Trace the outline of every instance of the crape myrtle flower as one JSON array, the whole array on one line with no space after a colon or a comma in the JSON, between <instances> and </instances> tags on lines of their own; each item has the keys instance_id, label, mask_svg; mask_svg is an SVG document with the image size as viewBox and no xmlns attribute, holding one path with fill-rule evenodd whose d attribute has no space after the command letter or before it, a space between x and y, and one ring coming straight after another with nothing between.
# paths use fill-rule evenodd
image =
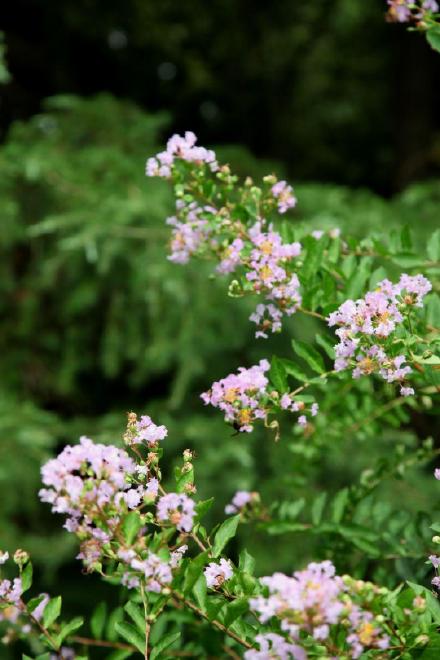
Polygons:
<instances>
[{"instance_id":1,"label":"crape myrtle flower","mask_svg":"<svg viewBox=\"0 0 440 660\"><path fill-rule=\"evenodd\" d=\"M319 404L315 402L307 410L306 404L302 401L291 397L288 393L284 393L280 400L280 406L282 410L286 410L292 412L299 413L297 423L304 428L310 423L306 413L309 413L311 417L315 417L318 413L319 409Z\"/></svg>"},{"instance_id":2,"label":"crape myrtle flower","mask_svg":"<svg viewBox=\"0 0 440 660\"><path fill-rule=\"evenodd\" d=\"M192 202L187 205L179 199L176 204L178 210L184 219L182 220L175 216L169 217L165 222L172 227L171 246L171 255L167 258L174 263L186 264L189 261L190 257L209 245L213 233L213 229L209 220L216 216L218 210L208 205L202 207L198 206L196 202ZM212 246L217 245L213 239Z\"/></svg>"},{"instance_id":3,"label":"crape myrtle flower","mask_svg":"<svg viewBox=\"0 0 440 660\"><path fill-rule=\"evenodd\" d=\"M294 208L296 206L297 200L293 193L293 188L284 181L279 181L272 186L271 191L276 200L277 200L279 213L283 214L287 212L290 208Z\"/></svg>"},{"instance_id":4,"label":"crape myrtle flower","mask_svg":"<svg viewBox=\"0 0 440 660\"><path fill-rule=\"evenodd\" d=\"M412 19L412 14L411 10L410 5L414 4L413 0L386 0L389 7L388 12L388 19L394 22L399 22L403 23L408 22Z\"/></svg>"},{"instance_id":5,"label":"crape myrtle flower","mask_svg":"<svg viewBox=\"0 0 440 660\"><path fill-rule=\"evenodd\" d=\"M218 170L215 152L204 148L196 146L197 138L193 132L187 131L184 136L174 135L168 140L166 151L160 152L154 157L148 159L146 165L146 175L150 177L158 177L168 179L172 173L172 168L176 160L180 160L200 165L205 164L214 172Z\"/></svg>"},{"instance_id":6,"label":"crape myrtle flower","mask_svg":"<svg viewBox=\"0 0 440 660\"><path fill-rule=\"evenodd\" d=\"M231 515L239 513L243 511L248 505L251 506L253 502L259 501L259 497L258 493L254 492L244 491L237 491L234 495L231 502L225 508L225 514Z\"/></svg>"},{"instance_id":7,"label":"crape myrtle flower","mask_svg":"<svg viewBox=\"0 0 440 660\"><path fill-rule=\"evenodd\" d=\"M149 416L144 415L140 417L139 421L136 422L136 434L133 439L134 444L144 443L151 447L155 446L159 441L164 439L167 436L168 432L167 428L163 425L158 426L154 424Z\"/></svg>"},{"instance_id":8,"label":"crape myrtle flower","mask_svg":"<svg viewBox=\"0 0 440 660\"><path fill-rule=\"evenodd\" d=\"M302 401L296 400L286 393L280 399L277 391L268 391L269 381L265 374L270 368L269 362L263 358L258 365L248 368L240 367L237 373L228 376L212 384L211 389L200 396L206 405L210 404L224 412L224 419L240 432L252 432L255 421L262 420L267 421L268 414L278 408L299 413L298 424L304 427L309 423L306 413L310 413L311 417L316 416L319 408L317 403L313 403L309 410Z\"/></svg>"},{"instance_id":9,"label":"crape myrtle flower","mask_svg":"<svg viewBox=\"0 0 440 660\"><path fill-rule=\"evenodd\" d=\"M440 468L436 468L434 472L434 475L437 480L440 480Z\"/></svg>"},{"instance_id":10,"label":"crape myrtle flower","mask_svg":"<svg viewBox=\"0 0 440 660\"><path fill-rule=\"evenodd\" d=\"M218 563L214 562L210 562L205 569L204 572L208 588L212 588L219 587L233 576L233 568L231 562L222 558Z\"/></svg>"},{"instance_id":11,"label":"crape myrtle flower","mask_svg":"<svg viewBox=\"0 0 440 660\"><path fill-rule=\"evenodd\" d=\"M340 341L335 347L336 359L334 365L335 371L340 371L350 367L354 378L376 373L389 383L396 382L400 384L400 392L402 396L411 396L415 391L404 383L413 370L406 363L406 355L391 356L387 353L389 342L387 342L399 325L404 324L407 316L413 307L423 307L423 297L432 289L431 283L421 274L414 276L402 274L398 283L394 284L386 279L379 283L376 290L368 292L365 297L355 301L347 300L334 312L328 316L328 326L338 326L336 333Z\"/></svg>"},{"instance_id":12,"label":"crape myrtle flower","mask_svg":"<svg viewBox=\"0 0 440 660\"><path fill-rule=\"evenodd\" d=\"M260 327L256 336L266 338L268 329L272 332L278 332L281 328L282 314L292 315L298 309L302 301L299 289L300 285L297 275L286 270L286 265L301 253L301 246L300 242L284 243L279 233L274 231L270 224L267 232L262 230L262 222L257 222L249 231L249 237L253 246L249 256L246 278L256 292L264 295L267 302L259 305L250 319Z\"/></svg>"},{"instance_id":13,"label":"crape myrtle flower","mask_svg":"<svg viewBox=\"0 0 440 660\"><path fill-rule=\"evenodd\" d=\"M19 606L21 601L21 596L23 592L22 587L22 582L20 578L16 578L12 581L6 578L0 582L0 601L2 600L11 605Z\"/></svg>"},{"instance_id":14,"label":"crape myrtle flower","mask_svg":"<svg viewBox=\"0 0 440 660\"><path fill-rule=\"evenodd\" d=\"M174 525L180 531L190 533L193 526L193 520L195 513L195 506L193 501L187 495L180 493L169 493L159 498L157 505L157 520L164 522L169 522Z\"/></svg>"},{"instance_id":15,"label":"crape myrtle flower","mask_svg":"<svg viewBox=\"0 0 440 660\"><path fill-rule=\"evenodd\" d=\"M101 559L104 547L114 538L123 516L130 510L136 509L143 502L143 498L152 499L157 495L158 484L152 479L143 484L136 484L137 467L132 458L123 450L110 445L95 444L90 439L82 437L78 445L65 447L58 457L47 462L42 469L42 481L46 487L40 490L40 499L51 504L53 512L67 515L64 526L68 531L76 534L81 542L79 557L87 567L91 567ZM154 430L153 436L164 436L163 427L157 427L153 424L141 422L141 430L148 434L150 427Z\"/></svg>"},{"instance_id":16,"label":"crape myrtle flower","mask_svg":"<svg viewBox=\"0 0 440 660\"><path fill-rule=\"evenodd\" d=\"M253 430L253 423L258 419L265 419L267 415L266 409L268 378L264 375L270 368L269 362L264 359L256 365L248 369L240 367L237 374L231 374L217 382L214 382L210 390L202 394L201 397L205 404L209 404L223 411L225 415L225 421L235 424L238 430L242 432L249 432Z\"/></svg>"},{"instance_id":17,"label":"crape myrtle flower","mask_svg":"<svg viewBox=\"0 0 440 660\"><path fill-rule=\"evenodd\" d=\"M280 619L281 629L289 634L292 639L299 639L301 631L305 631L314 637L318 642L326 640L331 636L333 625L342 624L347 628L347 642L351 648L351 658L357 658L366 648L388 648L389 640L370 612L362 608L353 600L356 590L374 588L371 584L337 576L333 565L329 560L318 563L312 563L304 570L295 572L291 578L279 572L269 577L261 578L260 582L268 589L268 596L263 595L250 599L250 606L258 616L261 623L267 623L274 617ZM356 588L350 588L353 582Z\"/></svg>"},{"instance_id":18,"label":"crape myrtle flower","mask_svg":"<svg viewBox=\"0 0 440 660\"><path fill-rule=\"evenodd\" d=\"M258 325L256 337L267 338L269 332L278 332L281 328L282 316L293 314L301 304L300 285L297 275L292 271L293 259L301 253L301 246L298 242L284 243L281 237L261 214L249 229L244 222L231 219L231 210L226 203L217 209L209 203L201 204L190 195L187 200L179 191L175 214L167 219L167 224L172 227L170 260L185 265L193 255L209 254L219 261L216 270L222 274L230 274L240 267L245 269L247 284L244 291L253 291L265 298L250 318ZM176 135L169 140L166 150L147 161L147 176L172 177L174 163L178 159L197 164L208 164L210 170L217 172L218 165L213 152L195 146L196 136L188 131L184 137ZM271 185L270 192L263 199L263 207L270 210L275 200L278 211L283 214L297 203L292 188L286 181L277 181L273 175L263 180Z\"/></svg>"},{"instance_id":19,"label":"crape myrtle flower","mask_svg":"<svg viewBox=\"0 0 440 660\"><path fill-rule=\"evenodd\" d=\"M265 633L256 636L255 641L259 645L259 650L254 649L248 650L244 653L245 660L307 660L307 655L305 650L295 644L288 642L285 638L278 634L274 633Z\"/></svg>"}]
</instances>

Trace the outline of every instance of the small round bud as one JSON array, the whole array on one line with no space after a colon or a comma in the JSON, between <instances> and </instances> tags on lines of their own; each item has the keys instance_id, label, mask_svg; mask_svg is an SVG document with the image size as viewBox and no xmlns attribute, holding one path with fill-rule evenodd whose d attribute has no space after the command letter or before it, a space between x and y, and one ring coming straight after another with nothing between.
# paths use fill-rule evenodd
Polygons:
<instances>
[{"instance_id":1,"label":"small round bud","mask_svg":"<svg viewBox=\"0 0 440 660\"><path fill-rule=\"evenodd\" d=\"M432 538L432 542L435 544L440 544L440 536L437 535Z\"/></svg>"},{"instance_id":2,"label":"small round bud","mask_svg":"<svg viewBox=\"0 0 440 660\"><path fill-rule=\"evenodd\" d=\"M191 461L193 457L193 453L192 450L188 449L185 449L183 453L183 458L185 462L189 462Z\"/></svg>"},{"instance_id":3,"label":"small round bud","mask_svg":"<svg viewBox=\"0 0 440 660\"><path fill-rule=\"evenodd\" d=\"M413 607L418 610L423 612L426 608L426 599L421 596L416 596L413 601Z\"/></svg>"},{"instance_id":4,"label":"small round bud","mask_svg":"<svg viewBox=\"0 0 440 660\"><path fill-rule=\"evenodd\" d=\"M17 549L13 557L14 562L19 566L23 566L28 562L30 558L29 554L25 551L21 549Z\"/></svg>"}]
</instances>

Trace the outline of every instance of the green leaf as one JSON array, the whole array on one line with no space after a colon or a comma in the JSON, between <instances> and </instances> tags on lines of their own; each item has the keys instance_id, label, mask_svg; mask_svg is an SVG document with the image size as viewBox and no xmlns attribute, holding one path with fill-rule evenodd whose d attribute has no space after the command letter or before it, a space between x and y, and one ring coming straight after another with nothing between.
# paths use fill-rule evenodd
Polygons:
<instances>
[{"instance_id":1,"label":"green leaf","mask_svg":"<svg viewBox=\"0 0 440 660\"><path fill-rule=\"evenodd\" d=\"M247 598L239 598L232 602L227 604L224 620L224 626L228 627L239 617L249 610L249 604Z\"/></svg>"},{"instance_id":2,"label":"green leaf","mask_svg":"<svg viewBox=\"0 0 440 660\"><path fill-rule=\"evenodd\" d=\"M43 616L43 622L45 627L47 628L60 616L62 600L61 595L50 600L47 604L44 609Z\"/></svg>"},{"instance_id":3,"label":"green leaf","mask_svg":"<svg viewBox=\"0 0 440 660\"><path fill-rule=\"evenodd\" d=\"M193 593L198 604L201 610L204 612L206 611L207 603L207 585L205 575L202 573L197 580L193 588Z\"/></svg>"},{"instance_id":4,"label":"green leaf","mask_svg":"<svg viewBox=\"0 0 440 660\"><path fill-rule=\"evenodd\" d=\"M269 377L271 382L274 386L278 392L282 393L287 392L288 388L286 371L282 360L276 356L273 356L271 362L271 367L269 373Z\"/></svg>"},{"instance_id":5,"label":"green leaf","mask_svg":"<svg viewBox=\"0 0 440 660\"><path fill-rule=\"evenodd\" d=\"M42 602L46 595L42 594L28 601L27 606L28 611L31 612L38 607L38 605Z\"/></svg>"},{"instance_id":6,"label":"green leaf","mask_svg":"<svg viewBox=\"0 0 440 660\"><path fill-rule=\"evenodd\" d=\"M308 236L302 241L306 251L306 254L303 266L301 270L302 278L306 281L313 277L319 269L320 262L322 261L323 253L327 243L324 237L320 240L316 240L315 238Z\"/></svg>"},{"instance_id":7,"label":"green leaf","mask_svg":"<svg viewBox=\"0 0 440 660\"><path fill-rule=\"evenodd\" d=\"M122 607L116 607L110 614L106 626L106 639L113 641L117 640L116 624L123 620L124 614Z\"/></svg>"},{"instance_id":8,"label":"green leaf","mask_svg":"<svg viewBox=\"0 0 440 660\"><path fill-rule=\"evenodd\" d=\"M107 606L106 602L102 601L97 605L92 614L90 620L90 627L93 637L97 639L101 638L103 634L105 623L107 615Z\"/></svg>"},{"instance_id":9,"label":"green leaf","mask_svg":"<svg viewBox=\"0 0 440 660\"><path fill-rule=\"evenodd\" d=\"M183 591L185 595L190 592L202 573L206 564L208 563L209 559L207 550L199 555L194 559L189 560L189 562L185 571L185 575L183 587Z\"/></svg>"},{"instance_id":10,"label":"green leaf","mask_svg":"<svg viewBox=\"0 0 440 660\"><path fill-rule=\"evenodd\" d=\"M140 632L144 635L145 627L145 618L144 611L137 605L133 601L129 601L125 606L124 609L136 625Z\"/></svg>"},{"instance_id":11,"label":"green leaf","mask_svg":"<svg viewBox=\"0 0 440 660\"><path fill-rule=\"evenodd\" d=\"M218 529L215 535L214 540L212 551L212 556L215 558L219 557L227 543L235 536L238 524L240 520L240 514L229 518L222 523Z\"/></svg>"},{"instance_id":12,"label":"green leaf","mask_svg":"<svg viewBox=\"0 0 440 660\"><path fill-rule=\"evenodd\" d=\"M337 493L332 503L332 519L334 523L338 523L342 520L344 512L349 500L349 488L345 488Z\"/></svg>"},{"instance_id":13,"label":"green leaf","mask_svg":"<svg viewBox=\"0 0 440 660\"><path fill-rule=\"evenodd\" d=\"M282 358L282 361L286 374L291 376L300 382L308 382L309 378L294 362L285 358Z\"/></svg>"},{"instance_id":14,"label":"green leaf","mask_svg":"<svg viewBox=\"0 0 440 660\"><path fill-rule=\"evenodd\" d=\"M324 508L326 503L327 497L327 493L323 492L314 499L311 509L312 521L314 525L318 525L321 521Z\"/></svg>"},{"instance_id":15,"label":"green leaf","mask_svg":"<svg viewBox=\"0 0 440 660\"><path fill-rule=\"evenodd\" d=\"M320 345L326 353L331 360L335 360L335 348L334 350L335 341L330 339L324 335L316 334L315 337L316 343Z\"/></svg>"},{"instance_id":16,"label":"green leaf","mask_svg":"<svg viewBox=\"0 0 440 660\"><path fill-rule=\"evenodd\" d=\"M241 551L239 558L239 569L252 575L254 571L255 567L255 558L250 555L246 549Z\"/></svg>"},{"instance_id":17,"label":"green leaf","mask_svg":"<svg viewBox=\"0 0 440 660\"><path fill-rule=\"evenodd\" d=\"M77 630L83 625L84 621L83 617L76 617L69 622L62 624L60 631L56 638L58 645L61 645L64 640L70 635Z\"/></svg>"},{"instance_id":18,"label":"green leaf","mask_svg":"<svg viewBox=\"0 0 440 660\"><path fill-rule=\"evenodd\" d=\"M140 515L138 511L133 511L128 513L123 522L122 527L125 539L128 545L131 545L133 542L143 524Z\"/></svg>"},{"instance_id":19,"label":"green leaf","mask_svg":"<svg viewBox=\"0 0 440 660\"><path fill-rule=\"evenodd\" d=\"M33 567L31 563L32 562L28 562L21 573L22 591L23 593L29 589L32 585L33 575Z\"/></svg>"},{"instance_id":20,"label":"green leaf","mask_svg":"<svg viewBox=\"0 0 440 660\"><path fill-rule=\"evenodd\" d=\"M304 342L297 340L292 340L292 346L297 355L303 359L310 367L314 371L321 374L326 371L323 359L322 357L314 347Z\"/></svg>"},{"instance_id":21,"label":"green leaf","mask_svg":"<svg viewBox=\"0 0 440 660\"><path fill-rule=\"evenodd\" d=\"M440 52L440 26L436 26L431 28L426 31L426 38L431 47L438 52Z\"/></svg>"},{"instance_id":22,"label":"green leaf","mask_svg":"<svg viewBox=\"0 0 440 660\"><path fill-rule=\"evenodd\" d=\"M206 513L210 510L214 502L214 498L212 496L211 498L203 501L199 501L196 505L195 508L197 515L198 520L201 520Z\"/></svg>"},{"instance_id":23,"label":"green leaf","mask_svg":"<svg viewBox=\"0 0 440 660\"><path fill-rule=\"evenodd\" d=\"M427 254L430 260L435 262L440 261L440 229L437 229L428 239L426 248L427 250Z\"/></svg>"},{"instance_id":24,"label":"green leaf","mask_svg":"<svg viewBox=\"0 0 440 660\"><path fill-rule=\"evenodd\" d=\"M371 258L363 258L349 279L347 285L346 294L346 298L353 299L357 299L363 292L371 271Z\"/></svg>"},{"instance_id":25,"label":"green leaf","mask_svg":"<svg viewBox=\"0 0 440 660\"><path fill-rule=\"evenodd\" d=\"M143 654L145 653L145 636L140 635L137 629L132 625L124 621L120 621L115 624L115 628L118 634L126 641L134 646Z\"/></svg>"},{"instance_id":26,"label":"green leaf","mask_svg":"<svg viewBox=\"0 0 440 660\"><path fill-rule=\"evenodd\" d=\"M162 652L168 648L173 644L180 638L181 634L180 632L172 632L162 637L160 641L154 645L154 647L151 651L150 656L150 660L154 660L161 659Z\"/></svg>"},{"instance_id":27,"label":"green leaf","mask_svg":"<svg viewBox=\"0 0 440 660\"><path fill-rule=\"evenodd\" d=\"M107 656L105 660L126 660L126 658L128 658L134 654L131 650L120 649L116 649L111 653Z\"/></svg>"}]
</instances>

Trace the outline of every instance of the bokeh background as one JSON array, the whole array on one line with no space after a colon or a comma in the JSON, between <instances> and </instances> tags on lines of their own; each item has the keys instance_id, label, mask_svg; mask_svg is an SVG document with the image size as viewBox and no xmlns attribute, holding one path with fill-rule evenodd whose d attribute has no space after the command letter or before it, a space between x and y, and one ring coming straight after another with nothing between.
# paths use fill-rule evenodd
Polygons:
<instances>
[{"instance_id":1,"label":"bokeh background","mask_svg":"<svg viewBox=\"0 0 440 660\"><path fill-rule=\"evenodd\" d=\"M311 229L337 227L352 233L410 225L420 243L440 222L440 59L419 36L384 21L384 1L330 0L261 2L257 0L160 0L16 0L1 10L9 75L1 69L0 138L0 548L24 547L34 555L38 584L54 593L63 592L67 611L77 612L87 590L87 611L103 598L117 606L119 594L90 575L81 581L74 543L37 498L40 463L83 433L103 442L115 442L122 435L127 410L146 412L169 427L167 460L170 470L178 452L189 446L197 450L198 489L202 497L216 496L215 520L237 488L260 489L267 502L285 494L300 495L306 481L336 489L345 485L367 465L376 441L358 434L353 452L329 430L313 441L285 441L274 451L269 437L261 431L245 438L233 436L216 412L203 407L198 396L215 379L274 352L287 355L291 336L305 337L316 331L313 321L291 320L288 332L263 344L254 342L248 316L253 303L228 299L224 282L212 280L207 265L176 266L166 260L168 232L163 221L172 208L172 194L164 182L144 179L145 158L159 150L171 132L192 130L242 175L275 172L292 180L300 203L291 221L309 222ZM288 571L312 550L292 540L277 544L276 562L272 542L254 530L244 531L236 546L246 542L258 557L261 574L276 568ZM398 439L416 445L433 433L432 418L408 414L394 420L405 428L386 437L390 446ZM431 505L430 481L418 472L412 487L389 484L394 500L404 506ZM281 466L289 468L289 482L280 478ZM408 574L408 564L396 571Z\"/></svg>"}]
</instances>

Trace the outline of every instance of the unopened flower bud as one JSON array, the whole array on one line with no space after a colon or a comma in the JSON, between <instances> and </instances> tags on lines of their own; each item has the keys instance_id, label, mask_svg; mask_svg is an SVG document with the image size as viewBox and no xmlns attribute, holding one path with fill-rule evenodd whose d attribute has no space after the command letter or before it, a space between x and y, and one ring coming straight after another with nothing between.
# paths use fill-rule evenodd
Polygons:
<instances>
[{"instance_id":1,"label":"unopened flower bud","mask_svg":"<svg viewBox=\"0 0 440 660\"><path fill-rule=\"evenodd\" d=\"M439 544L440 544L440 536L437 535L432 538L432 543Z\"/></svg>"},{"instance_id":2,"label":"unopened flower bud","mask_svg":"<svg viewBox=\"0 0 440 660\"><path fill-rule=\"evenodd\" d=\"M413 601L413 606L414 608L422 611L425 610L426 606L426 599L421 596L416 596Z\"/></svg>"},{"instance_id":3,"label":"unopened flower bud","mask_svg":"<svg viewBox=\"0 0 440 660\"><path fill-rule=\"evenodd\" d=\"M15 553L13 558L15 563L19 566L21 567L25 565L29 560L30 558L29 554L25 551L21 549L17 549Z\"/></svg>"},{"instance_id":4,"label":"unopened flower bud","mask_svg":"<svg viewBox=\"0 0 440 660\"><path fill-rule=\"evenodd\" d=\"M185 449L183 453L183 458L185 462L187 462L191 461L193 457L193 453L192 450L188 449Z\"/></svg>"},{"instance_id":5,"label":"unopened flower bud","mask_svg":"<svg viewBox=\"0 0 440 660\"><path fill-rule=\"evenodd\" d=\"M428 635L422 634L423 635L419 635L415 640L415 644L419 646L424 646L428 643L430 639Z\"/></svg>"}]
</instances>

